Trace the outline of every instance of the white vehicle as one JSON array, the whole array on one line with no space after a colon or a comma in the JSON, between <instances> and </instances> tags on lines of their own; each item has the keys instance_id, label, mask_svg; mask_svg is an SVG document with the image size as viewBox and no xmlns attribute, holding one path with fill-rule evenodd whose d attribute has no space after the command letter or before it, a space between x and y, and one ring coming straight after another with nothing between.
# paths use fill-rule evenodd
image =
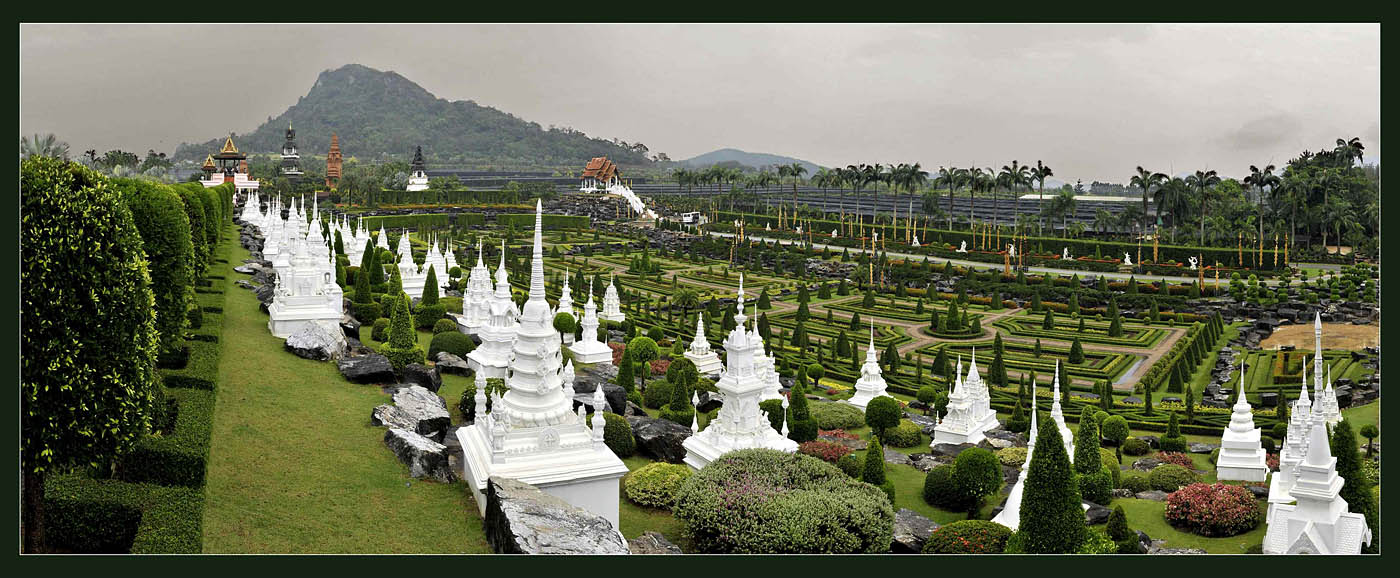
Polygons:
<instances>
[{"instance_id":1,"label":"white vehicle","mask_svg":"<svg viewBox=\"0 0 1400 578\"><path fill-rule=\"evenodd\" d=\"M683 224L692 225L700 224L701 218L701 212L689 212L680 214Z\"/></svg>"}]
</instances>

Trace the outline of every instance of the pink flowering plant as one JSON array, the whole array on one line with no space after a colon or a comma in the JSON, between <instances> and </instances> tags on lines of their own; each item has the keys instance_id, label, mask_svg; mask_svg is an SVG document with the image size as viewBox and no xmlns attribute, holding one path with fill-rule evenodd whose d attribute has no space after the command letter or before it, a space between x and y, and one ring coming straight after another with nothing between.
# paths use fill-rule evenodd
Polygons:
<instances>
[{"instance_id":1,"label":"pink flowering plant","mask_svg":"<svg viewBox=\"0 0 1400 578\"><path fill-rule=\"evenodd\" d=\"M1164 463L1178 465L1188 469L1195 469L1195 464L1188 455L1180 452L1161 452L1155 458Z\"/></svg>"},{"instance_id":2,"label":"pink flowering plant","mask_svg":"<svg viewBox=\"0 0 1400 578\"><path fill-rule=\"evenodd\" d=\"M1208 537L1223 537L1237 535L1254 529L1261 522L1263 515L1254 495L1244 487L1219 483L1211 484L1193 483L1167 496L1165 514L1166 519L1173 527Z\"/></svg>"}]
</instances>

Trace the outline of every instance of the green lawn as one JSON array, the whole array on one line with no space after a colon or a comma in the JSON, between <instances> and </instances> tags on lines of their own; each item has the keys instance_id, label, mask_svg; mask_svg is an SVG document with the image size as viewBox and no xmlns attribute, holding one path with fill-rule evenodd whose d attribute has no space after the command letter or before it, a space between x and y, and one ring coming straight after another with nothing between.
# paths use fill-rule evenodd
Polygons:
<instances>
[{"instance_id":1,"label":"green lawn","mask_svg":"<svg viewBox=\"0 0 1400 578\"><path fill-rule=\"evenodd\" d=\"M624 492L620 499L619 524L624 536L629 539L635 538L648 531L654 531L662 534L665 538L678 546L685 552L692 552L692 547L683 522L673 517L670 511L657 509L636 505L626 498ZM623 460L629 470L635 470L654 462L646 457L634 456Z\"/></svg>"},{"instance_id":2,"label":"green lawn","mask_svg":"<svg viewBox=\"0 0 1400 578\"><path fill-rule=\"evenodd\" d=\"M224 361L220 368L218 398L213 424L204 517L204 552L212 553L489 553L475 505L464 483L445 484L415 480L382 443L384 429L370 425L370 410L390 399L376 387L348 384L333 363L308 361L284 352L281 340L270 334L252 291L233 288L225 303ZM230 270L248 255L240 249L222 273L236 279L244 277ZM460 391L465 385L452 378L443 389Z\"/></svg>"},{"instance_id":3,"label":"green lawn","mask_svg":"<svg viewBox=\"0 0 1400 578\"><path fill-rule=\"evenodd\" d=\"M1167 523L1164 514L1166 502L1161 502L1131 498L1120 498L1112 501L1109 507L1122 506L1129 525L1133 529L1142 531L1155 540L1166 540L1165 547L1172 548L1198 548L1212 554L1244 554L1250 546L1262 543L1267 527L1262 521L1257 527L1249 532L1232 537L1210 538L1178 530Z\"/></svg>"}]
</instances>

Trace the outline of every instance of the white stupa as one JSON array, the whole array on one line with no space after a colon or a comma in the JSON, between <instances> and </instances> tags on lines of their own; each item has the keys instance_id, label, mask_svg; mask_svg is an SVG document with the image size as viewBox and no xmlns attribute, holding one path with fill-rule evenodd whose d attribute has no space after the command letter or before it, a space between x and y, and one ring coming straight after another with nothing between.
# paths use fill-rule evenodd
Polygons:
<instances>
[{"instance_id":1,"label":"white stupa","mask_svg":"<svg viewBox=\"0 0 1400 578\"><path fill-rule=\"evenodd\" d=\"M429 244L430 247L421 270L424 277L424 284L426 289L426 280L428 269L433 268L440 292L446 290L450 279L447 262L445 257L439 246L438 240L434 237Z\"/></svg>"},{"instance_id":2,"label":"white stupa","mask_svg":"<svg viewBox=\"0 0 1400 578\"><path fill-rule=\"evenodd\" d=\"M496 288L489 305L489 319L487 324L479 329L477 333L481 340L481 344L468 354L469 366L475 371L483 373L488 377L505 378L510 361L512 348L515 341L520 313L512 299L508 275L505 265L505 246L503 242L500 262L496 275Z\"/></svg>"},{"instance_id":3,"label":"white stupa","mask_svg":"<svg viewBox=\"0 0 1400 578\"><path fill-rule=\"evenodd\" d=\"M269 314L268 329L275 337L286 338L296 333L309 324L320 324L332 335L344 335L338 326L343 314L343 293L332 273L327 273L324 268L314 261L308 250L299 250L293 259L286 275L279 274L275 281L273 301L268 308ZM297 245L305 245L306 241L302 238Z\"/></svg>"},{"instance_id":4,"label":"white stupa","mask_svg":"<svg viewBox=\"0 0 1400 578\"><path fill-rule=\"evenodd\" d=\"M887 385L878 362L876 350L873 338L873 322L870 329L870 339L868 344L866 357L861 369L861 374L854 385L855 393L852 398L845 401L864 410L870 401L878 397L888 395L886 390Z\"/></svg>"},{"instance_id":5,"label":"white stupa","mask_svg":"<svg viewBox=\"0 0 1400 578\"><path fill-rule=\"evenodd\" d=\"M798 444L772 428L768 418L759 407L765 384L753 363L756 350L762 349L762 341L757 331L744 327L747 317L743 312L744 294L741 286L738 293L736 325L724 342L726 353L726 367L716 386L725 401L715 420L709 423L706 429L687 438L683 444L687 452L685 463L698 470L728 452L742 449L768 448L791 453L795 452Z\"/></svg>"},{"instance_id":6,"label":"white stupa","mask_svg":"<svg viewBox=\"0 0 1400 578\"><path fill-rule=\"evenodd\" d=\"M986 437L984 432L996 426L989 426L986 416L982 414L980 409L983 384L976 366L975 354L965 382L962 376L962 364L959 356L955 376L955 383L950 391L946 415L936 428L930 447L940 444L950 444L977 443ZM994 411L990 421L994 424L998 424Z\"/></svg>"},{"instance_id":7,"label":"white stupa","mask_svg":"<svg viewBox=\"0 0 1400 578\"><path fill-rule=\"evenodd\" d=\"M593 296L592 283L590 279L588 294L589 298L584 307L584 314L581 324L581 337L569 346L575 360L590 364L595 363L612 362L612 349L605 343L599 341L597 337L599 322L595 302Z\"/></svg>"},{"instance_id":8,"label":"white stupa","mask_svg":"<svg viewBox=\"0 0 1400 578\"><path fill-rule=\"evenodd\" d=\"M1072 432L1065 422L1062 408L1060 400L1059 367L1059 363L1057 359L1053 381L1052 390L1052 402L1051 417L1055 424L1061 436L1067 454L1072 463L1075 454L1074 449L1074 438Z\"/></svg>"},{"instance_id":9,"label":"white stupa","mask_svg":"<svg viewBox=\"0 0 1400 578\"><path fill-rule=\"evenodd\" d=\"M242 211L239 218L246 223L255 225L261 220L260 203L256 190L248 192L245 196Z\"/></svg>"},{"instance_id":10,"label":"white stupa","mask_svg":"<svg viewBox=\"0 0 1400 578\"><path fill-rule=\"evenodd\" d=\"M1038 437L1038 411L1032 408L1025 459L1018 478L1007 497L1006 502L1002 510L991 520L1014 531L1018 530L1020 519L1020 508L1024 491L1024 487ZM1036 384L1032 382L1030 391L1033 408L1034 406Z\"/></svg>"},{"instance_id":11,"label":"white stupa","mask_svg":"<svg viewBox=\"0 0 1400 578\"><path fill-rule=\"evenodd\" d=\"M555 313L568 313L577 319L577 313L574 306L571 294L569 269L567 267L563 279L563 285L561 291L561 295L558 301Z\"/></svg>"},{"instance_id":12,"label":"white stupa","mask_svg":"<svg viewBox=\"0 0 1400 578\"><path fill-rule=\"evenodd\" d=\"M405 229L399 239L397 252L398 256L398 261L397 265L400 273L403 291L413 299L421 298L426 281L426 265L421 269L414 260L408 233Z\"/></svg>"},{"instance_id":13,"label":"white stupa","mask_svg":"<svg viewBox=\"0 0 1400 578\"><path fill-rule=\"evenodd\" d=\"M1331 455L1325 423L1313 423L1309 436L1307 456L1297 467L1297 478L1290 493L1297 503L1272 506L1262 550L1267 554L1359 554L1363 546L1371 543L1372 533L1363 515L1349 512L1348 503L1339 495L1345 481L1336 472L1336 458Z\"/></svg>"},{"instance_id":14,"label":"white stupa","mask_svg":"<svg viewBox=\"0 0 1400 578\"><path fill-rule=\"evenodd\" d=\"M613 282L612 276L610 274L609 284L605 292L603 303L603 307L600 317L607 321L620 323L626 320L626 316L620 309L620 301L618 292Z\"/></svg>"},{"instance_id":15,"label":"white stupa","mask_svg":"<svg viewBox=\"0 0 1400 578\"><path fill-rule=\"evenodd\" d=\"M696 332L692 342L684 356L694 364L701 375L708 375L717 373L723 370L723 365L718 356L711 348L704 331L704 316L701 312L697 318Z\"/></svg>"},{"instance_id":16,"label":"white stupa","mask_svg":"<svg viewBox=\"0 0 1400 578\"><path fill-rule=\"evenodd\" d=\"M451 240L449 239L446 245L445 257L446 267L446 272L449 276L452 269L459 267L455 254L455 251ZM444 288L446 288L446 283L444 283Z\"/></svg>"},{"instance_id":17,"label":"white stupa","mask_svg":"<svg viewBox=\"0 0 1400 578\"><path fill-rule=\"evenodd\" d=\"M378 234L376 245L379 249L390 250L387 232L381 222L381 228Z\"/></svg>"},{"instance_id":18,"label":"white stupa","mask_svg":"<svg viewBox=\"0 0 1400 578\"><path fill-rule=\"evenodd\" d=\"M463 309L458 319L459 332L470 335L477 334L480 328L488 324L490 319L490 306L493 290L489 273L483 262L483 247L479 240L477 251L477 262L470 271L463 297Z\"/></svg>"},{"instance_id":19,"label":"white stupa","mask_svg":"<svg viewBox=\"0 0 1400 578\"><path fill-rule=\"evenodd\" d=\"M582 412L573 412L572 383L565 383L559 337L552 325L552 311L545 297L541 231L541 206L537 203L530 295L521 312L506 384L509 390L492 404L493 411L475 423L458 429L457 436L463 446L463 477L474 496L480 512L485 515L488 477L497 476L519 480L603 517L619 529L619 480L629 470L604 442L604 412L595 412L591 429ZM602 387L595 389L595 407L606 407ZM485 405L482 389L477 390L477 408Z\"/></svg>"},{"instance_id":20,"label":"white stupa","mask_svg":"<svg viewBox=\"0 0 1400 578\"><path fill-rule=\"evenodd\" d=\"M1315 313L1314 331L1315 339L1314 374L1314 402L1312 408L1315 420L1325 421L1329 427L1341 421L1340 409L1332 384L1330 373L1330 366L1324 367L1323 352L1321 342L1322 327L1320 319L1320 313Z\"/></svg>"},{"instance_id":21,"label":"white stupa","mask_svg":"<svg viewBox=\"0 0 1400 578\"><path fill-rule=\"evenodd\" d=\"M1241 376L1237 401L1234 405L1229 425L1224 431L1221 440L1221 446L1217 461L1217 479L1261 482L1266 480L1269 470L1266 464L1266 455L1261 445L1261 430L1254 427L1252 409L1246 398L1245 389L1245 367L1241 363L1240 372Z\"/></svg>"},{"instance_id":22,"label":"white stupa","mask_svg":"<svg viewBox=\"0 0 1400 578\"><path fill-rule=\"evenodd\" d=\"M1279 453L1279 470L1270 477L1268 500L1267 520L1271 520L1275 506L1294 502L1290 492L1298 473L1297 467L1307 455L1307 445L1313 422L1312 418L1311 401L1308 390L1306 364L1303 369L1302 384L1299 397L1292 405L1284 441Z\"/></svg>"}]
</instances>

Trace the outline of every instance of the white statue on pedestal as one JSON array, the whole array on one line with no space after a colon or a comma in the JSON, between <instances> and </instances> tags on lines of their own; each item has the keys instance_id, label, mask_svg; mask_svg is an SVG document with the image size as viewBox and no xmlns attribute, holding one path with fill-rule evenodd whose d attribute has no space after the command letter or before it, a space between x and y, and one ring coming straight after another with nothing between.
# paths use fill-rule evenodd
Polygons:
<instances>
[{"instance_id":1,"label":"white statue on pedestal","mask_svg":"<svg viewBox=\"0 0 1400 578\"><path fill-rule=\"evenodd\" d=\"M626 318L625 314L620 310L620 300L618 291L615 286L611 275L610 274L609 284L605 292L602 311L601 318L608 321L622 323Z\"/></svg>"},{"instance_id":2,"label":"white statue on pedestal","mask_svg":"<svg viewBox=\"0 0 1400 578\"><path fill-rule=\"evenodd\" d=\"M1072 259L1069 252L1067 247L1066 247L1062 249L1062 255L1061 259L1064 260L1070 260Z\"/></svg>"},{"instance_id":3,"label":"white statue on pedestal","mask_svg":"<svg viewBox=\"0 0 1400 578\"><path fill-rule=\"evenodd\" d=\"M1246 398L1245 367L1242 363L1239 371L1241 376L1237 401L1234 405L1229 426L1224 430L1221 440L1221 446L1217 461L1217 479L1262 482L1267 478L1269 470L1265 462L1266 456L1261 444L1261 430L1254 427L1252 409Z\"/></svg>"},{"instance_id":4,"label":"white statue on pedestal","mask_svg":"<svg viewBox=\"0 0 1400 578\"><path fill-rule=\"evenodd\" d=\"M960 246L957 250L957 252L962 253L967 253L967 244L965 240L960 242Z\"/></svg>"},{"instance_id":5,"label":"white statue on pedestal","mask_svg":"<svg viewBox=\"0 0 1400 578\"><path fill-rule=\"evenodd\" d=\"M569 347L575 359L582 363L591 363L612 362L612 351L610 347L599 341L597 337L599 321L593 296L592 283L590 279L588 294L589 298L584 307L584 314L581 324L581 337Z\"/></svg>"},{"instance_id":6,"label":"white statue on pedestal","mask_svg":"<svg viewBox=\"0 0 1400 578\"><path fill-rule=\"evenodd\" d=\"M1133 263L1129 254L1130 253L1125 253L1124 255L1123 264L1128 266L1132 266L1134 264Z\"/></svg>"},{"instance_id":7,"label":"white statue on pedestal","mask_svg":"<svg viewBox=\"0 0 1400 578\"><path fill-rule=\"evenodd\" d=\"M917 235L915 235L912 239L912 243L910 244L914 247L919 247L921 246L920 241Z\"/></svg>"},{"instance_id":8,"label":"white statue on pedestal","mask_svg":"<svg viewBox=\"0 0 1400 578\"><path fill-rule=\"evenodd\" d=\"M1189 257L1190 270L1196 271L1198 267L1198 259L1195 257Z\"/></svg>"},{"instance_id":9,"label":"white statue on pedestal","mask_svg":"<svg viewBox=\"0 0 1400 578\"><path fill-rule=\"evenodd\" d=\"M457 430L463 453L463 477L474 497L480 512L484 515L487 502L485 494L490 476L514 478L601 516L618 529L619 501L619 480L629 470L605 444L603 411L595 411L591 428L573 409L574 401L567 391L558 335L552 325L552 311L545 297L541 229L542 208L538 201L529 297L520 315L508 371L506 395L494 400L491 414ZM607 407L601 386L594 391L594 409Z\"/></svg>"},{"instance_id":10,"label":"white statue on pedestal","mask_svg":"<svg viewBox=\"0 0 1400 578\"><path fill-rule=\"evenodd\" d=\"M1016 254L1014 244L1009 243L1007 246L1008 257L1015 258Z\"/></svg>"},{"instance_id":11,"label":"white statue on pedestal","mask_svg":"<svg viewBox=\"0 0 1400 578\"><path fill-rule=\"evenodd\" d=\"M837 229L833 229L830 234L830 238L837 238L838 233Z\"/></svg>"}]
</instances>

